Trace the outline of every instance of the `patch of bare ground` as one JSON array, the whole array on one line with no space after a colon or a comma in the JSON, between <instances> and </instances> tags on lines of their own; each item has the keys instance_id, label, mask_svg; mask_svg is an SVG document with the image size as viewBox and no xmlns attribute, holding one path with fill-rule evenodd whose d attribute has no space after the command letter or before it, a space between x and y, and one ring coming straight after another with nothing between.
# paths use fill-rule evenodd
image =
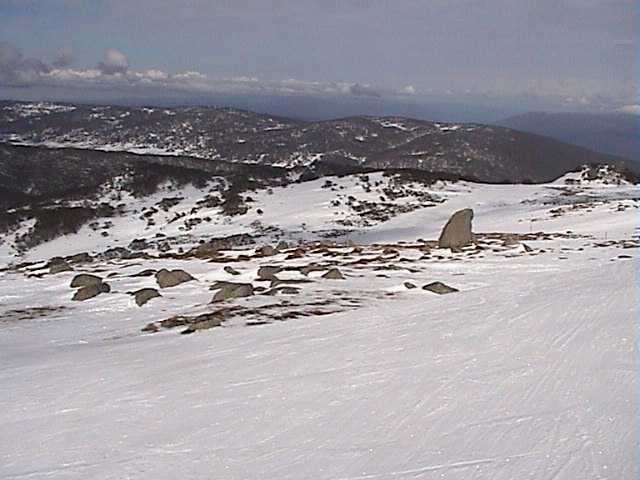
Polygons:
<instances>
[{"instance_id":1,"label":"patch of bare ground","mask_svg":"<svg viewBox=\"0 0 640 480\"><path fill-rule=\"evenodd\" d=\"M32 320L43 319L63 311L67 308L63 306L45 306L41 307L33 307L6 311L0 315L0 324L9 324L14 322Z\"/></svg>"}]
</instances>

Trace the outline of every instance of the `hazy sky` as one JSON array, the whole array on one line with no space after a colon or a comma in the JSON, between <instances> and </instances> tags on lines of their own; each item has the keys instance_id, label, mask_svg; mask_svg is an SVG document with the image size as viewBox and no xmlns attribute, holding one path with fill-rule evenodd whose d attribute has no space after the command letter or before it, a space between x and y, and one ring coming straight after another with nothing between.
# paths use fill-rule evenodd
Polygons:
<instances>
[{"instance_id":1,"label":"hazy sky","mask_svg":"<svg viewBox=\"0 0 640 480\"><path fill-rule=\"evenodd\" d=\"M231 92L354 95L465 97L540 97L559 104L610 110L638 103L636 79L639 73L637 0L298 0L0 0L0 87L61 86L83 89L117 88L126 91Z\"/></svg>"}]
</instances>

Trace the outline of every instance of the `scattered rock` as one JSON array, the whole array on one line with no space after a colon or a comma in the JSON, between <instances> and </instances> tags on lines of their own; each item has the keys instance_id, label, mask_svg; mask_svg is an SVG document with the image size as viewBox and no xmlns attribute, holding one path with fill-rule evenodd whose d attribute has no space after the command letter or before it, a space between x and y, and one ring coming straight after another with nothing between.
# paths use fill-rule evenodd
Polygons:
<instances>
[{"instance_id":1,"label":"scattered rock","mask_svg":"<svg viewBox=\"0 0 640 480\"><path fill-rule=\"evenodd\" d=\"M160 321L160 325L162 328L169 329L174 328L180 326L187 325L189 322L189 317L179 316L174 316L167 319Z\"/></svg>"},{"instance_id":2,"label":"scattered rock","mask_svg":"<svg viewBox=\"0 0 640 480\"><path fill-rule=\"evenodd\" d=\"M214 258L220 255L220 247L216 244L206 243L192 249L187 253L187 256L192 256L203 259L210 258Z\"/></svg>"},{"instance_id":3,"label":"scattered rock","mask_svg":"<svg viewBox=\"0 0 640 480\"><path fill-rule=\"evenodd\" d=\"M286 250L290 248L289 244L285 241L281 241L277 244L276 249L279 250Z\"/></svg>"},{"instance_id":4,"label":"scattered rock","mask_svg":"<svg viewBox=\"0 0 640 480\"><path fill-rule=\"evenodd\" d=\"M341 271L337 268L332 268L324 274L323 273L322 278L336 280L346 279L345 278Z\"/></svg>"},{"instance_id":5,"label":"scattered rock","mask_svg":"<svg viewBox=\"0 0 640 480\"><path fill-rule=\"evenodd\" d=\"M234 283L228 282L227 284L222 286L214 295L212 299L212 303L219 302L235 298L246 297L254 295L254 290L252 284L246 283Z\"/></svg>"},{"instance_id":6,"label":"scattered rock","mask_svg":"<svg viewBox=\"0 0 640 480\"><path fill-rule=\"evenodd\" d=\"M414 284L410 282L404 282L404 284L405 288L410 289L414 289L418 287Z\"/></svg>"},{"instance_id":7,"label":"scattered rock","mask_svg":"<svg viewBox=\"0 0 640 480\"><path fill-rule=\"evenodd\" d=\"M62 272L71 271L74 269L64 260L63 261L49 265L49 273L52 274L57 274Z\"/></svg>"},{"instance_id":8,"label":"scattered rock","mask_svg":"<svg viewBox=\"0 0 640 480\"><path fill-rule=\"evenodd\" d=\"M188 328L181 332L181 334L190 334L195 332L199 330L205 330L221 326L224 320L224 314L221 312L215 312L213 313L200 315L194 318L192 324Z\"/></svg>"},{"instance_id":9,"label":"scattered rock","mask_svg":"<svg viewBox=\"0 0 640 480\"><path fill-rule=\"evenodd\" d=\"M155 274L156 280L158 284L161 288L168 288L176 286L183 283L195 280L191 275L183 270L178 269L170 271L166 269L162 269Z\"/></svg>"},{"instance_id":10,"label":"scattered rock","mask_svg":"<svg viewBox=\"0 0 640 480\"><path fill-rule=\"evenodd\" d=\"M129 259L135 257L130 251L123 247L115 247L110 249L109 249L104 252L100 255L103 259L107 260L122 259Z\"/></svg>"},{"instance_id":11,"label":"scattered rock","mask_svg":"<svg viewBox=\"0 0 640 480\"><path fill-rule=\"evenodd\" d=\"M240 272L236 270L230 266L225 266L224 269L224 271L232 275L240 275Z\"/></svg>"},{"instance_id":12,"label":"scattered rock","mask_svg":"<svg viewBox=\"0 0 640 480\"><path fill-rule=\"evenodd\" d=\"M224 288L231 286L236 285L239 283L227 281L215 281L209 288L209 290L217 290L223 288Z\"/></svg>"},{"instance_id":13,"label":"scattered rock","mask_svg":"<svg viewBox=\"0 0 640 480\"><path fill-rule=\"evenodd\" d=\"M159 327L154 323L150 323L141 329L142 332L155 333L159 331Z\"/></svg>"},{"instance_id":14,"label":"scattered rock","mask_svg":"<svg viewBox=\"0 0 640 480\"><path fill-rule=\"evenodd\" d=\"M48 262L47 263L47 267L49 268L54 265L56 264L63 263L67 263L67 260L64 258L57 256L50 258Z\"/></svg>"},{"instance_id":15,"label":"scattered rock","mask_svg":"<svg viewBox=\"0 0 640 480\"><path fill-rule=\"evenodd\" d=\"M270 288L271 287L272 288L281 285L296 285L300 284L313 283L313 280L307 279L306 278L302 279L281 279L275 278L271 280Z\"/></svg>"},{"instance_id":16,"label":"scattered rock","mask_svg":"<svg viewBox=\"0 0 640 480\"><path fill-rule=\"evenodd\" d=\"M67 259L65 260L72 264L89 263L93 261L93 257L88 253L87 252L82 252L65 258Z\"/></svg>"},{"instance_id":17,"label":"scattered rock","mask_svg":"<svg viewBox=\"0 0 640 480\"><path fill-rule=\"evenodd\" d=\"M134 274L129 276L132 277L148 277L152 276L156 274L156 270L152 269L146 269Z\"/></svg>"},{"instance_id":18,"label":"scattered rock","mask_svg":"<svg viewBox=\"0 0 640 480\"><path fill-rule=\"evenodd\" d=\"M277 254L277 250L273 247L269 245L266 245L261 247L256 250L256 254L262 256L273 256Z\"/></svg>"},{"instance_id":19,"label":"scattered rock","mask_svg":"<svg viewBox=\"0 0 640 480\"><path fill-rule=\"evenodd\" d=\"M422 287L422 289L425 290L442 295L443 294L447 294L456 292L460 291L445 284L441 282L433 282Z\"/></svg>"},{"instance_id":20,"label":"scattered rock","mask_svg":"<svg viewBox=\"0 0 640 480\"><path fill-rule=\"evenodd\" d=\"M77 291L74 295L72 299L74 301L84 301L97 296L102 293L106 293L110 292L110 286L106 283L101 283L97 284L92 284L84 286Z\"/></svg>"},{"instance_id":21,"label":"scattered rock","mask_svg":"<svg viewBox=\"0 0 640 480\"><path fill-rule=\"evenodd\" d=\"M152 299L156 298L161 296L157 290L153 288L144 288L133 292L133 294L135 301L138 306L142 306Z\"/></svg>"},{"instance_id":22,"label":"scattered rock","mask_svg":"<svg viewBox=\"0 0 640 480\"><path fill-rule=\"evenodd\" d=\"M79 274L74 277L71 282L70 285L71 288L77 288L90 286L95 285L99 285L103 282L102 278L94 275L88 274Z\"/></svg>"},{"instance_id":23,"label":"scattered rock","mask_svg":"<svg viewBox=\"0 0 640 480\"><path fill-rule=\"evenodd\" d=\"M138 250L143 250L149 248L149 246L148 242L144 239L134 239L129 243L128 248L135 251Z\"/></svg>"},{"instance_id":24,"label":"scattered rock","mask_svg":"<svg viewBox=\"0 0 640 480\"><path fill-rule=\"evenodd\" d=\"M472 229L473 209L464 209L454 213L444 227L438 241L439 248L460 248L470 245L474 239Z\"/></svg>"},{"instance_id":25,"label":"scattered rock","mask_svg":"<svg viewBox=\"0 0 640 480\"><path fill-rule=\"evenodd\" d=\"M520 245L520 243L518 239L515 235L510 235L508 234L504 236L503 241L503 245L507 247Z\"/></svg>"},{"instance_id":26,"label":"scattered rock","mask_svg":"<svg viewBox=\"0 0 640 480\"><path fill-rule=\"evenodd\" d=\"M305 250L301 248L297 248L289 253L286 258L286 260L301 258L305 256Z\"/></svg>"},{"instance_id":27,"label":"scattered rock","mask_svg":"<svg viewBox=\"0 0 640 480\"><path fill-rule=\"evenodd\" d=\"M258 270L257 275L259 280L272 280L276 279L276 274L282 271L282 267L272 266L261 266Z\"/></svg>"}]
</instances>

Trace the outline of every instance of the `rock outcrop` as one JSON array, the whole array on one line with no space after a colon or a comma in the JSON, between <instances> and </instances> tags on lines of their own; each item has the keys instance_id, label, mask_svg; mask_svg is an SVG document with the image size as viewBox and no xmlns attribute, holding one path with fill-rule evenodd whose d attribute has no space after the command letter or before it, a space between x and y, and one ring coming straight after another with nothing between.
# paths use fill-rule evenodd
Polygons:
<instances>
[{"instance_id":1,"label":"rock outcrop","mask_svg":"<svg viewBox=\"0 0 640 480\"><path fill-rule=\"evenodd\" d=\"M102 284L103 280L99 277L95 275L87 274L79 274L74 277L71 282L70 287L73 288L78 288Z\"/></svg>"},{"instance_id":2,"label":"rock outcrop","mask_svg":"<svg viewBox=\"0 0 640 480\"><path fill-rule=\"evenodd\" d=\"M156 280L160 288L168 288L176 286L186 282L196 280L191 275L183 270L176 269L170 271L166 269L162 269L155 274Z\"/></svg>"},{"instance_id":3,"label":"rock outcrop","mask_svg":"<svg viewBox=\"0 0 640 480\"><path fill-rule=\"evenodd\" d=\"M455 288L449 286L441 282L433 282L422 287L423 290L429 291L442 295L456 292L460 291Z\"/></svg>"},{"instance_id":4,"label":"rock outcrop","mask_svg":"<svg viewBox=\"0 0 640 480\"><path fill-rule=\"evenodd\" d=\"M68 271L72 271L73 269L69 264L69 263L63 260L60 261L51 263L50 261L49 266L49 273L52 274L56 274Z\"/></svg>"},{"instance_id":5,"label":"rock outcrop","mask_svg":"<svg viewBox=\"0 0 640 480\"><path fill-rule=\"evenodd\" d=\"M458 249L470 245L474 240L472 229L473 209L464 209L454 213L444 227L438 241L439 248L443 248Z\"/></svg>"},{"instance_id":6,"label":"rock outcrop","mask_svg":"<svg viewBox=\"0 0 640 480\"><path fill-rule=\"evenodd\" d=\"M157 290L153 288L144 288L133 292L133 294L135 301L138 306L142 306L152 299L156 298L161 296Z\"/></svg>"},{"instance_id":7,"label":"rock outcrop","mask_svg":"<svg viewBox=\"0 0 640 480\"><path fill-rule=\"evenodd\" d=\"M212 299L212 303L219 302L231 299L236 298L251 296L254 294L254 290L252 284L246 283L237 283L227 282L222 284L220 289L215 293Z\"/></svg>"},{"instance_id":8,"label":"rock outcrop","mask_svg":"<svg viewBox=\"0 0 640 480\"><path fill-rule=\"evenodd\" d=\"M106 283L102 283L96 284L91 284L83 287L78 290L74 295L72 299L74 301L84 301L95 297L103 293L107 293L111 291L110 286Z\"/></svg>"},{"instance_id":9,"label":"rock outcrop","mask_svg":"<svg viewBox=\"0 0 640 480\"><path fill-rule=\"evenodd\" d=\"M322 278L336 280L340 280L345 279L345 278L341 271L337 268L332 268L324 274L323 273Z\"/></svg>"},{"instance_id":10,"label":"rock outcrop","mask_svg":"<svg viewBox=\"0 0 640 480\"><path fill-rule=\"evenodd\" d=\"M276 279L277 274L282 271L282 268L277 266L260 266L257 272L258 279L263 280L272 280Z\"/></svg>"}]
</instances>

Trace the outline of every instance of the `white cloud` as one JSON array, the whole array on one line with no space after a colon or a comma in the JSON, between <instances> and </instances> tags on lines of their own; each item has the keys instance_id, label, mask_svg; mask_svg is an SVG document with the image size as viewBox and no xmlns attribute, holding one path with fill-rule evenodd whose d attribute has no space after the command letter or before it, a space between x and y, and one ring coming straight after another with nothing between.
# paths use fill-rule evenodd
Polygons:
<instances>
[{"instance_id":1,"label":"white cloud","mask_svg":"<svg viewBox=\"0 0 640 480\"><path fill-rule=\"evenodd\" d=\"M194 82L199 82L199 83L207 81L207 76L199 72L195 71L186 71L181 73L175 74L172 78L177 81Z\"/></svg>"},{"instance_id":2,"label":"white cloud","mask_svg":"<svg viewBox=\"0 0 640 480\"><path fill-rule=\"evenodd\" d=\"M640 104L629 104L631 105L626 105L619 108L617 111L623 113L638 115L640 115Z\"/></svg>"},{"instance_id":3,"label":"white cloud","mask_svg":"<svg viewBox=\"0 0 640 480\"><path fill-rule=\"evenodd\" d=\"M126 73L129 68L129 61L125 54L115 49L108 49L105 53L103 61L98 64L98 68L103 74L108 75L122 74Z\"/></svg>"},{"instance_id":4,"label":"white cloud","mask_svg":"<svg viewBox=\"0 0 640 480\"><path fill-rule=\"evenodd\" d=\"M292 78L281 80L267 80L252 76L245 76L213 78L195 70L173 73L158 69L138 70L130 69L128 58L124 53L114 49L106 50L103 61L95 68L83 69L66 66L72 59L71 50L61 50L53 67L36 59L25 58L14 45L0 42L0 86L41 87L64 87L85 91L93 89L110 89L122 92L123 97L131 94L173 92L209 95L242 94L342 96L392 97L397 95L401 96L446 97L464 102L482 97L483 101L510 99L514 102L533 99L573 109L586 109L596 111L613 111L624 105L619 111L638 113L637 99L632 84L625 91L614 92L610 89L605 95L587 85L569 82L562 85L525 85L520 91L509 94L497 86L495 91L484 90L478 86L452 85L445 89L434 86L418 90L414 85L406 85L396 89L375 86L371 84L339 81L311 81Z\"/></svg>"},{"instance_id":5,"label":"white cloud","mask_svg":"<svg viewBox=\"0 0 640 480\"><path fill-rule=\"evenodd\" d=\"M408 95L415 95L417 92L414 86L412 85L407 85L400 89L400 93Z\"/></svg>"}]
</instances>

